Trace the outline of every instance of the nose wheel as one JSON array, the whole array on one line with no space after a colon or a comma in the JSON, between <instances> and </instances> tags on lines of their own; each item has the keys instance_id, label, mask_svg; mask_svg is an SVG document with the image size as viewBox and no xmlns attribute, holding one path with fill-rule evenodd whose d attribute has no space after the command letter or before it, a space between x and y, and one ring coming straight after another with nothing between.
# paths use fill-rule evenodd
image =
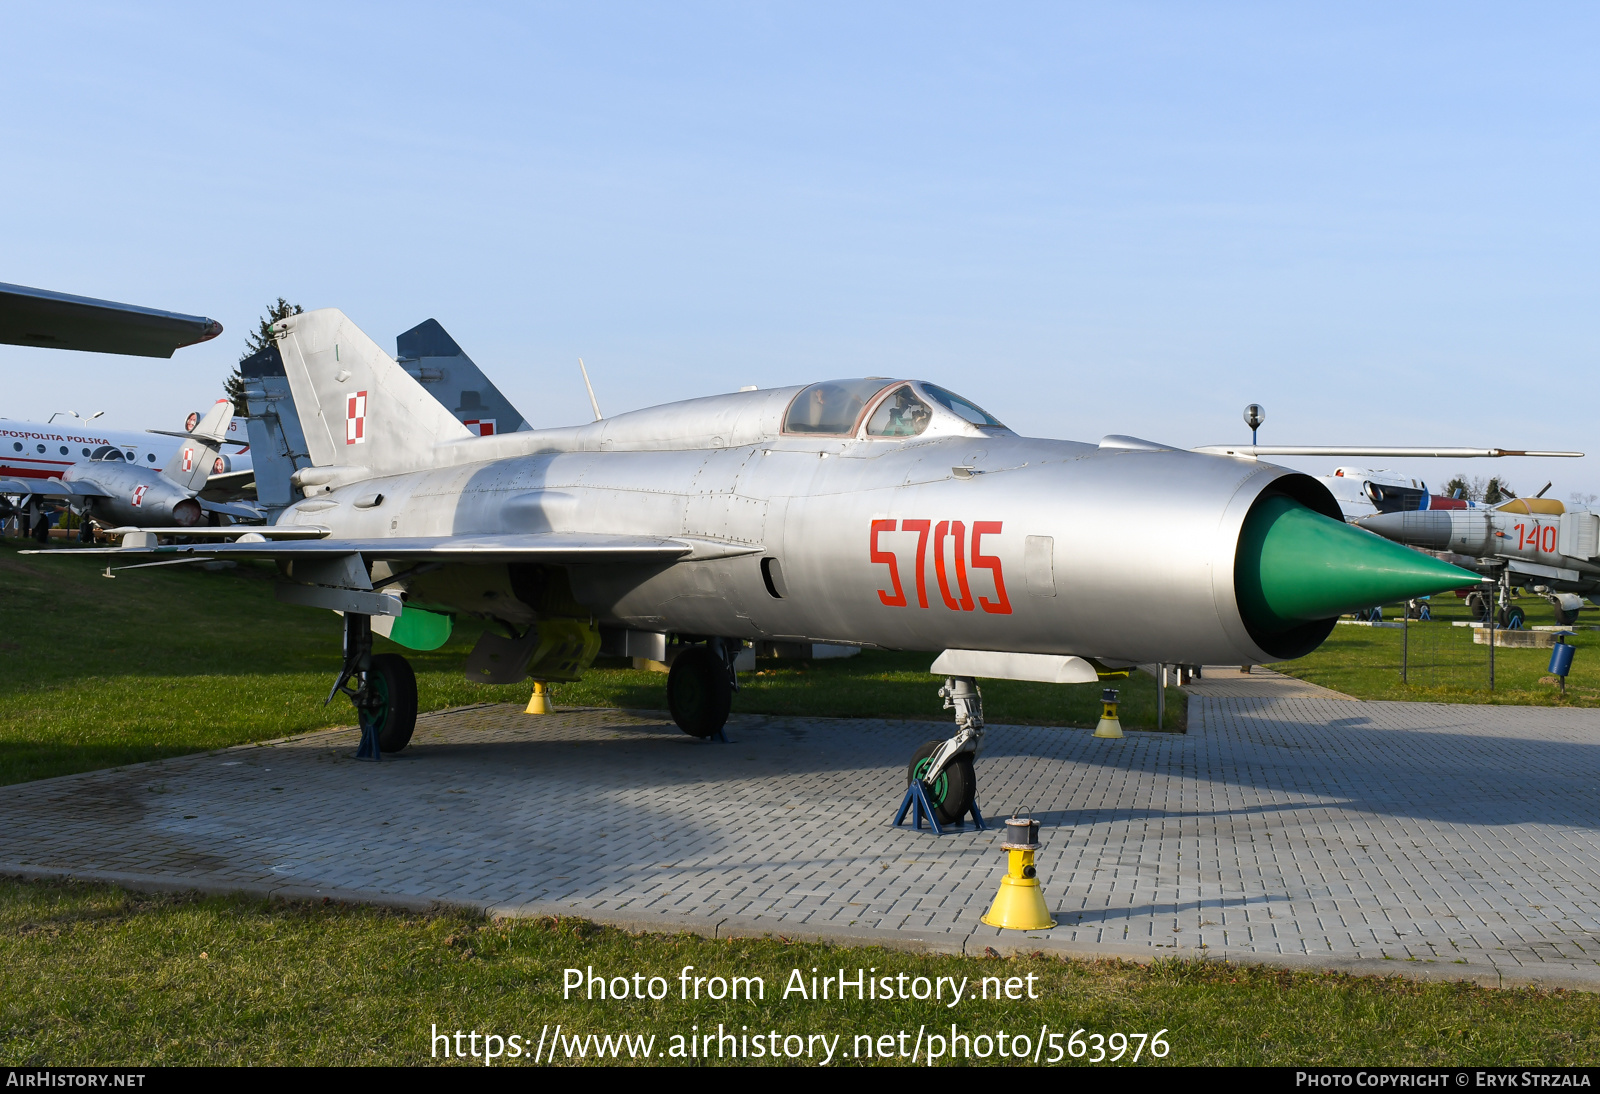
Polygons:
<instances>
[{"instance_id":1,"label":"nose wheel","mask_svg":"<svg viewBox=\"0 0 1600 1094\"><path fill-rule=\"evenodd\" d=\"M926 742L917 749L908 765L907 786L919 780L923 782L924 791L940 823L951 824L958 822L973 808L976 792L976 780L972 753L959 753L934 778L928 778L934 754L947 742L936 739Z\"/></svg>"},{"instance_id":2,"label":"nose wheel","mask_svg":"<svg viewBox=\"0 0 1600 1094\"><path fill-rule=\"evenodd\" d=\"M910 811L915 826L919 828L924 808L931 813L927 818L936 833L942 833L941 824L959 824L970 812L976 829L986 828L976 804L976 778L973 761L982 744L984 733L981 697L975 680L969 677L949 677L939 692L946 708L956 712L957 733L949 739L927 741L914 752L907 769L907 791L893 823L900 825Z\"/></svg>"}]
</instances>

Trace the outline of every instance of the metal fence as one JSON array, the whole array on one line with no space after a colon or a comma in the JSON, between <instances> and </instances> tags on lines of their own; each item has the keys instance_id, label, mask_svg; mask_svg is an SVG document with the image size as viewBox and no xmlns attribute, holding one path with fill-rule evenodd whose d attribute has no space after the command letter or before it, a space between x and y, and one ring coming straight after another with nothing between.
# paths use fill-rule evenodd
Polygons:
<instances>
[{"instance_id":1,"label":"metal fence","mask_svg":"<svg viewBox=\"0 0 1600 1094\"><path fill-rule=\"evenodd\" d=\"M1474 642L1475 627L1453 625L1450 620L1419 621L1402 617L1400 678L1403 683L1420 687L1449 687L1492 691L1494 687L1495 622L1491 616L1486 627L1490 632L1488 644Z\"/></svg>"}]
</instances>

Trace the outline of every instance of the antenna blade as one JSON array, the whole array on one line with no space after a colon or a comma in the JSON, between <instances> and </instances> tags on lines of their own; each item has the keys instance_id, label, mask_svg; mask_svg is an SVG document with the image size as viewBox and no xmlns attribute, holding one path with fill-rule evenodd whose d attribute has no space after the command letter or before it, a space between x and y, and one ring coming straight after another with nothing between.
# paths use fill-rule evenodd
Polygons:
<instances>
[{"instance_id":1,"label":"antenna blade","mask_svg":"<svg viewBox=\"0 0 1600 1094\"><path fill-rule=\"evenodd\" d=\"M580 356L579 360L580 366L596 422L602 420L602 416L595 395L587 370L582 358Z\"/></svg>"}]
</instances>

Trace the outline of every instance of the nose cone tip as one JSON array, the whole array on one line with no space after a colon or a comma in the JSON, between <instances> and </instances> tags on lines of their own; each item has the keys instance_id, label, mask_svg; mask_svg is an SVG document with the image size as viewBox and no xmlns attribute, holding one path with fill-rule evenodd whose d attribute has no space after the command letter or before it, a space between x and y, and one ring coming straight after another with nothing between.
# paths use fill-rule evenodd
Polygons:
<instances>
[{"instance_id":1,"label":"nose cone tip","mask_svg":"<svg viewBox=\"0 0 1600 1094\"><path fill-rule=\"evenodd\" d=\"M1479 583L1479 575L1433 558L1374 533L1402 527L1402 518L1418 514L1383 514L1363 520L1361 529L1317 513L1286 496L1263 497L1253 508L1241 533L1235 569L1236 592L1247 621L1268 632L1282 631L1305 621L1330 619L1350 610L1422 596Z\"/></svg>"}]
</instances>

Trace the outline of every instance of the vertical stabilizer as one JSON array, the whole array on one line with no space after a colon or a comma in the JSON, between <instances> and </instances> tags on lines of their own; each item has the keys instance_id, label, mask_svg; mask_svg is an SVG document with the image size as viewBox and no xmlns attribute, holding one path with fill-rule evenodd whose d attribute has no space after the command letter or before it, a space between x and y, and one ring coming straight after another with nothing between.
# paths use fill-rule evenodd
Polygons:
<instances>
[{"instance_id":1,"label":"vertical stabilizer","mask_svg":"<svg viewBox=\"0 0 1600 1094\"><path fill-rule=\"evenodd\" d=\"M219 454L221 443L226 439L233 415L233 402L227 398L217 401L192 430L183 436L182 442L174 455L161 473L187 490L198 491L204 487Z\"/></svg>"},{"instance_id":2,"label":"vertical stabilizer","mask_svg":"<svg viewBox=\"0 0 1600 1094\"><path fill-rule=\"evenodd\" d=\"M281 355L275 343L240 361L240 369L248 411L247 427L258 502L270 511L280 510L298 500L299 494L292 485L291 477L295 471L312 464L289 386Z\"/></svg>"},{"instance_id":3,"label":"vertical stabilizer","mask_svg":"<svg viewBox=\"0 0 1600 1094\"><path fill-rule=\"evenodd\" d=\"M472 436L464 426L338 309L319 309L274 322L273 329L313 466L362 466L380 474L417 469L431 465L430 451L436 444Z\"/></svg>"},{"instance_id":4,"label":"vertical stabilizer","mask_svg":"<svg viewBox=\"0 0 1600 1094\"><path fill-rule=\"evenodd\" d=\"M470 358L436 320L431 318L397 336L396 340L398 363L470 430L481 436L532 429L523 415Z\"/></svg>"}]
</instances>

